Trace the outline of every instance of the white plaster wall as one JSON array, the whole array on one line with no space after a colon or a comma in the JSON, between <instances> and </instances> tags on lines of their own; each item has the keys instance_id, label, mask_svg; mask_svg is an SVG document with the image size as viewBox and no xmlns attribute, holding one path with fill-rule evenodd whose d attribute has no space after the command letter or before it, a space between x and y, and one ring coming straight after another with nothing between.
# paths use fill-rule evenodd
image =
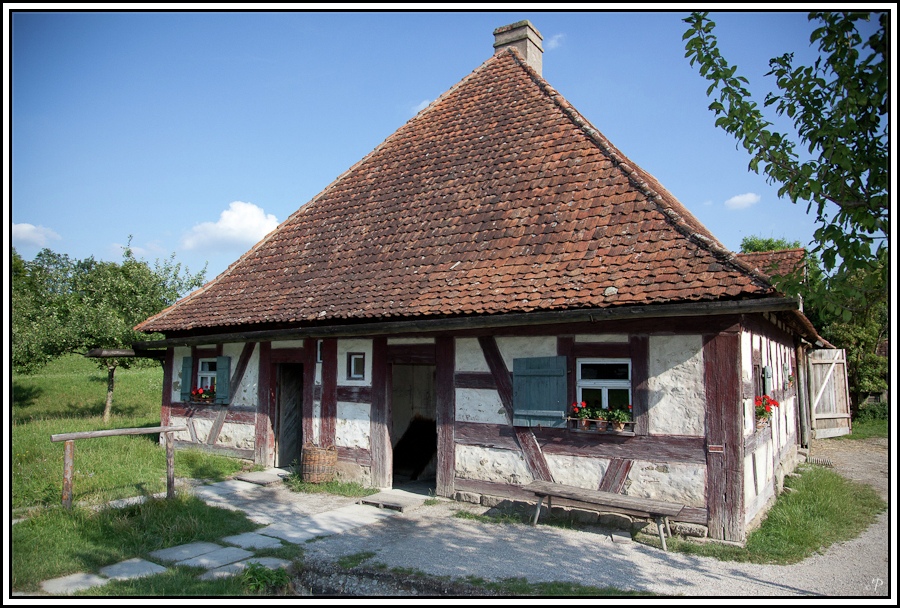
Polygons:
<instances>
[{"instance_id":1,"label":"white plaster wall","mask_svg":"<svg viewBox=\"0 0 900 608\"><path fill-rule=\"evenodd\" d=\"M254 349L243 377L235 392L232 402L232 406L244 406L256 409L258 404L259 364L259 348L258 344ZM236 364L240 355L240 351L243 347L242 343L234 345L227 345L223 351L226 355L232 356L232 374L234 373ZM233 354L229 351L233 350L232 346L239 348L237 354Z\"/></svg>"},{"instance_id":2,"label":"white plaster wall","mask_svg":"<svg viewBox=\"0 0 900 608\"><path fill-rule=\"evenodd\" d=\"M554 481L558 483L596 490L609 465L609 460L605 459L553 454L544 454Z\"/></svg>"},{"instance_id":3,"label":"white plaster wall","mask_svg":"<svg viewBox=\"0 0 900 608\"><path fill-rule=\"evenodd\" d=\"M238 448L239 449L253 449L255 446L255 425L247 424L230 423L226 422L223 426L216 441L216 445Z\"/></svg>"},{"instance_id":4,"label":"white plaster wall","mask_svg":"<svg viewBox=\"0 0 900 608\"><path fill-rule=\"evenodd\" d=\"M190 433L186 428L184 431L178 431L173 433L174 440L188 442L192 441ZM179 426L188 424L188 418L181 416L171 416L170 421L170 426Z\"/></svg>"},{"instance_id":5,"label":"white plaster wall","mask_svg":"<svg viewBox=\"0 0 900 608\"><path fill-rule=\"evenodd\" d=\"M650 357L648 386L650 395L649 412L649 434L705 436L705 397L702 339L700 335L674 336L651 336L649 342Z\"/></svg>"},{"instance_id":6,"label":"white plaster wall","mask_svg":"<svg viewBox=\"0 0 900 608\"><path fill-rule=\"evenodd\" d=\"M337 401L337 415L335 423L335 445L346 447L356 447L370 450L370 404L365 404Z\"/></svg>"},{"instance_id":7,"label":"white plaster wall","mask_svg":"<svg viewBox=\"0 0 900 608\"><path fill-rule=\"evenodd\" d=\"M402 338L387 338L387 345L420 344L435 344L435 338L420 338L404 337Z\"/></svg>"},{"instance_id":8,"label":"white plaster wall","mask_svg":"<svg viewBox=\"0 0 900 608\"><path fill-rule=\"evenodd\" d=\"M275 341L271 342L271 346L273 349L284 348L304 348L304 340L283 340L281 341Z\"/></svg>"},{"instance_id":9,"label":"white plaster wall","mask_svg":"<svg viewBox=\"0 0 900 608\"><path fill-rule=\"evenodd\" d=\"M372 374L372 341L365 339L343 339L338 341L337 350L337 385L344 386L370 386ZM351 352L360 352L365 353L365 380L351 380L347 378L347 353Z\"/></svg>"},{"instance_id":10,"label":"white plaster wall","mask_svg":"<svg viewBox=\"0 0 900 608\"><path fill-rule=\"evenodd\" d=\"M706 466L694 464L663 462L654 462L635 460L627 478L624 491L627 495L680 503L694 507L705 507Z\"/></svg>"},{"instance_id":11,"label":"white plaster wall","mask_svg":"<svg viewBox=\"0 0 900 608\"><path fill-rule=\"evenodd\" d=\"M456 475L461 478L515 484L526 484L533 481L523 457L519 451L502 450L465 445L456 445Z\"/></svg>"},{"instance_id":12,"label":"white plaster wall","mask_svg":"<svg viewBox=\"0 0 900 608\"><path fill-rule=\"evenodd\" d=\"M747 331L743 331L741 335L741 340L740 344L741 352L741 364L742 386L753 386L752 369L752 349L753 339L751 334ZM752 434L755 430L755 409L753 396L744 395L743 404L744 423L743 424L743 434L746 436Z\"/></svg>"},{"instance_id":13,"label":"white plaster wall","mask_svg":"<svg viewBox=\"0 0 900 608\"><path fill-rule=\"evenodd\" d=\"M181 376L183 364L182 362L184 357L189 357L192 350L188 347L175 347L172 365L173 365L172 374L172 389L170 397L172 402L180 402L181 398L180 394L183 380ZM186 380L190 384L190 378Z\"/></svg>"},{"instance_id":14,"label":"white plaster wall","mask_svg":"<svg viewBox=\"0 0 900 608\"><path fill-rule=\"evenodd\" d=\"M513 360L517 358L548 357L557 356L557 336L536 336L534 337L500 337L496 339L499 350L505 362L507 368L511 373L514 368Z\"/></svg>"},{"instance_id":15,"label":"white plaster wall","mask_svg":"<svg viewBox=\"0 0 900 608\"><path fill-rule=\"evenodd\" d=\"M313 405L313 432L312 443L318 446L320 440L321 418L321 400L314 400Z\"/></svg>"},{"instance_id":16,"label":"white plaster wall","mask_svg":"<svg viewBox=\"0 0 900 608\"><path fill-rule=\"evenodd\" d=\"M456 420L463 422L473 422L499 424L504 425L509 423L504 407L497 391L493 389L480 389L456 388Z\"/></svg>"},{"instance_id":17,"label":"white plaster wall","mask_svg":"<svg viewBox=\"0 0 900 608\"><path fill-rule=\"evenodd\" d=\"M455 342L455 371L470 372L489 372L490 369L485 360L479 343L476 338L458 338Z\"/></svg>"},{"instance_id":18,"label":"white plaster wall","mask_svg":"<svg viewBox=\"0 0 900 608\"><path fill-rule=\"evenodd\" d=\"M575 336L575 342L602 343L629 343L630 339L629 335L625 334L579 334Z\"/></svg>"},{"instance_id":19,"label":"white plaster wall","mask_svg":"<svg viewBox=\"0 0 900 608\"><path fill-rule=\"evenodd\" d=\"M200 443L206 443L214 421L213 419L204 419L195 417L193 420L193 425L197 438Z\"/></svg>"}]
</instances>

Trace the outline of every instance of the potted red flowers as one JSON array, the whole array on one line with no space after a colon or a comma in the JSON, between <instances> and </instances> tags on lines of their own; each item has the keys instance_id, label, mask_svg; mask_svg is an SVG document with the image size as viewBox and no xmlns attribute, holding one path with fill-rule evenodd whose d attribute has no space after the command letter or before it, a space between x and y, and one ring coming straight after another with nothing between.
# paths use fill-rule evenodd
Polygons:
<instances>
[{"instance_id":1,"label":"potted red flowers","mask_svg":"<svg viewBox=\"0 0 900 608\"><path fill-rule=\"evenodd\" d=\"M208 387L196 387L191 390L191 401L201 403L213 402L215 398L215 392L214 388Z\"/></svg>"},{"instance_id":2,"label":"potted red flowers","mask_svg":"<svg viewBox=\"0 0 900 608\"><path fill-rule=\"evenodd\" d=\"M767 395L755 396L755 410L756 424L757 428L765 428L768 424L772 414L772 408L780 406L779 402Z\"/></svg>"}]
</instances>

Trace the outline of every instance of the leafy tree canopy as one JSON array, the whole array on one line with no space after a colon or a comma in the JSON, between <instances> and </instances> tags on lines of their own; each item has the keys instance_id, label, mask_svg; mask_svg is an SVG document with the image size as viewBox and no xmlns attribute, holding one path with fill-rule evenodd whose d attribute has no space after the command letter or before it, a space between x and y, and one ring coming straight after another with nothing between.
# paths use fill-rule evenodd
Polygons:
<instances>
[{"instance_id":1,"label":"leafy tree canopy","mask_svg":"<svg viewBox=\"0 0 900 608\"><path fill-rule=\"evenodd\" d=\"M135 257L131 249L130 244L124 248L121 263L98 261L91 257L80 261L44 248L32 261L25 261L14 249L12 264L13 273L12 342L13 367L19 373L32 372L56 357L69 352L85 352L94 348L129 348L134 341L148 339L148 335L132 330L136 324L172 304L180 297L203 283L205 269L194 275L174 261L174 254L167 260L157 260L153 266Z\"/></svg>"},{"instance_id":2,"label":"leafy tree canopy","mask_svg":"<svg viewBox=\"0 0 900 608\"><path fill-rule=\"evenodd\" d=\"M774 76L778 91L767 93L762 108L752 99L748 80L720 54L714 32L715 24L706 13L694 13L684 20L690 27L684 35L687 58L711 84L706 93L715 99L708 107L716 116L715 124L736 138L750 154L749 170L763 172L770 183L780 184L779 195L788 197L792 203L807 202L807 212L815 210L817 226L809 252L821 259L829 288L809 294L824 308L843 315L846 321L885 280L877 275L888 271L878 260L888 246L889 231L888 166L888 107L887 14L863 12L811 12L808 19L815 24L809 43L818 45L819 56L811 66L795 66L791 52L770 60L768 76ZM792 120L793 133L778 133L762 111L766 108ZM801 282L784 279L778 287L796 296ZM878 23L873 32L864 38L858 26L871 20ZM853 274L856 280L843 280Z\"/></svg>"}]
</instances>

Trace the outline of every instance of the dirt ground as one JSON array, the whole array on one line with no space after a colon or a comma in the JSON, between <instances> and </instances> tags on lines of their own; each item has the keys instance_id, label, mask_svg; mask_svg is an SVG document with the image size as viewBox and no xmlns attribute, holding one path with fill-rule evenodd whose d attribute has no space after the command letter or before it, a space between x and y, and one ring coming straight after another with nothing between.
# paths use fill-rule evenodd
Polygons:
<instances>
[{"instance_id":1,"label":"dirt ground","mask_svg":"<svg viewBox=\"0 0 900 608\"><path fill-rule=\"evenodd\" d=\"M883 499L888 500L888 471L889 463L887 438L875 438L852 440L836 438L812 440L809 457L827 458L831 461L836 472L849 479L871 485L877 490Z\"/></svg>"}]
</instances>

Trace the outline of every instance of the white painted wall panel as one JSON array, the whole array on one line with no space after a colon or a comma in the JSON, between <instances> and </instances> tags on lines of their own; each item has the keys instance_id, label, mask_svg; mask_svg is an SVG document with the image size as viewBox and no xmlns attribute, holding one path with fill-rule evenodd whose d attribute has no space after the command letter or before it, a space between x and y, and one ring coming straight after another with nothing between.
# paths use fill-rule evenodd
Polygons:
<instances>
[{"instance_id":1,"label":"white painted wall panel","mask_svg":"<svg viewBox=\"0 0 900 608\"><path fill-rule=\"evenodd\" d=\"M478 341L476 338L458 338L455 342L455 371L470 372L489 372L490 370L484 358L482 350Z\"/></svg>"},{"instance_id":2,"label":"white painted wall panel","mask_svg":"<svg viewBox=\"0 0 900 608\"><path fill-rule=\"evenodd\" d=\"M496 341L507 368L511 373L514 368L513 360L517 358L548 357L557 356L557 336L535 336L533 337L498 337Z\"/></svg>"},{"instance_id":3,"label":"white painted wall panel","mask_svg":"<svg viewBox=\"0 0 900 608\"><path fill-rule=\"evenodd\" d=\"M372 341L367 339L343 339L338 341L337 351L337 385L342 386L370 386L372 375ZM347 376L347 353L353 353L360 352L365 353L365 380L350 380Z\"/></svg>"},{"instance_id":4,"label":"white painted wall panel","mask_svg":"<svg viewBox=\"0 0 900 608\"><path fill-rule=\"evenodd\" d=\"M335 429L336 435L335 441L336 445L346 447L356 447L370 450L370 404L365 404L337 401L337 413Z\"/></svg>"},{"instance_id":5,"label":"white painted wall panel","mask_svg":"<svg viewBox=\"0 0 900 608\"><path fill-rule=\"evenodd\" d=\"M608 459L550 454L545 454L548 466L555 482L593 490L597 489L609 465Z\"/></svg>"},{"instance_id":6,"label":"white painted wall panel","mask_svg":"<svg viewBox=\"0 0 900 608\"><path fill-rule=\"evenodd\" d=\"M650 359L649 364L649 434L705 436L705 395L702 340L700 335L651 336L649 342Z\"/></svg>"},{"instance_id":7,"label":"white painted wall panel","mask_svg":"<svg viewBox=\"0 0 900 608\"><path fill-rule=\"evenodd\" d=\"M465 445L456 445L456 475L462 478L513 484L527 484L533 479L520 452Z\"/></svg>"},{"instance_id":8,"label":"white painted wall panel","mask_svg":"<svg viewBox=\"0 0 900 608\"><path fill-rule=\"evenodd\" d=\"M493 389L478 389L456 388L456 420L463 422L473 422L499 424L510 424L501 400L497 391Z\"/></svg>"},{"instance_id":9,"label":"white painted wall panel","mask_svg":"<svg viewBox=\"0 0 900 608\"><path fill-rule=\"evenodd\" d=\"M654 462L635 460L626 482L624 493L628 495L679 503L694 507L705 507L706 467L695 464Z\"/></svg>"}]
</instances>

